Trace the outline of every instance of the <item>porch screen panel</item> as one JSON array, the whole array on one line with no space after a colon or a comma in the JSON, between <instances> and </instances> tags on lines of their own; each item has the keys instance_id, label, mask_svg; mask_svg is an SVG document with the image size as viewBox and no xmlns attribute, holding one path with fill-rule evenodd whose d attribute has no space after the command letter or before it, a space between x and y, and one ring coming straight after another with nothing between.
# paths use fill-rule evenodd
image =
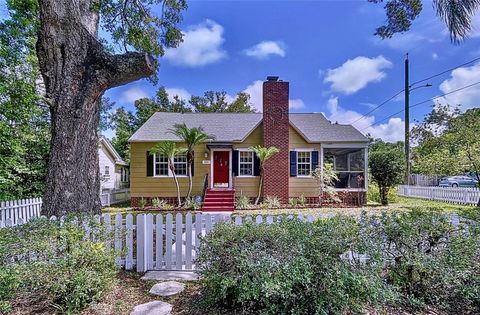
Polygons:
<instances>
[{"instance_id":1,"label":"porch screen panel","mask_svg":"<svg viewBox=\"0 0 480 315\"><path fill-rule=\"evenodd\" d=\"M338 177L338 181L335 183L335 187L344 189L353 188L365 188L365 169L366 165L365 160L365 148L324 148L324 163L331 163Z\"/></svg>"}]
</instances>

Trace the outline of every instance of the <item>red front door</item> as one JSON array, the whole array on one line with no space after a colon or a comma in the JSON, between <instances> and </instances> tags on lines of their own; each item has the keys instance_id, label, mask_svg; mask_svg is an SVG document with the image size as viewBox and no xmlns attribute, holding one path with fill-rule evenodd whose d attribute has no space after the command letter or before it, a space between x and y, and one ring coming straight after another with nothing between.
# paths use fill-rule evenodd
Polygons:
<instances>
[{"instance_id":1,"label":"red front door","mask_svg":"<svg viewBox=\"0 0 480 315\"><path fill-rule=\"evenodd\" d=\"M213 187L222 187L229 188L229 157L230 151L213 151Z\"/></svg>"}]
</instances>

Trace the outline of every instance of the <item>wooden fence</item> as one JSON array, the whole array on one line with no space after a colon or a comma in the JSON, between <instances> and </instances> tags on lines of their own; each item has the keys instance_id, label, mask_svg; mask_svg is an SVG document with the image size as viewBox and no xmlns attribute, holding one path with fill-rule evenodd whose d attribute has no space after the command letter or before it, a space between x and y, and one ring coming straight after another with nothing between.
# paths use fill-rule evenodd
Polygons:
<instances>
[{"instance_id":1,"label":"wooden fence","mask_svg":"<svg viewBox=\"0 0 480 315\"><path fill-rule=\"evenodd\" d=\"M477 205L480 197L480 188L435 187L430 187L412 186L402 185L398 187L398 195L400 196L424 199L431 200L435 200L458 204L473 205Z\"/></svg>"},{"instance_id":2,"label":"wooden fence","mask_svg":"<svg viewBox=\"0 0 480 315\"><path fill-rule=\"evenodd\" d=\"M27 199L8 201L4 201L0 202L0 228L6 225L8 220L10 225L17 225L20 219L23 222L28 222L31 218L40 216L41 209L42 203L42 198L31 198Z\"/></svg>"},{"instance_id":3,"label":"wooden fence","mask_svg":"<svg viewBox=\"0 0 480 315\"><path fill-rule=\"evenodd\" d=\"M118 255L116 259L116 264L127 270L135 270L139 272L150 270L180 270L191 271L195 270L195 263L196 253L201 241L201 237L211 232L217 222L224 222L239 225L249 222L257 224L264 223L271 224L282 220L295 218L303 222L313 222L315 218L311 215L305 216L301 214L295 217L291 215L286 216L280 215L276 216L236 217L232 220L231 215L190 213L184 214L178 213L174 216L170 213L166 215L148 213L150 214L139 214L134 217L132 214L111 216L107 214L103 216L96 216L95 221L103 223L107 231L113 232L111 240L106 242L107 250L114 250ZM461 223L457 214L452 214L447 217L453 226L457 226ZM77 222L85 228L87 238L93 231L87 222ZM316 217L327 219L333 217L333 213ZM16 224L24 224L24 220L20 218ZM7 226L12 225L12 221L7 218ZM49 220L58 220L55 216ZM59 222L64 222L62 217ZM365 219L362 214L361 219Z\"/></svg>"}]
</instances>

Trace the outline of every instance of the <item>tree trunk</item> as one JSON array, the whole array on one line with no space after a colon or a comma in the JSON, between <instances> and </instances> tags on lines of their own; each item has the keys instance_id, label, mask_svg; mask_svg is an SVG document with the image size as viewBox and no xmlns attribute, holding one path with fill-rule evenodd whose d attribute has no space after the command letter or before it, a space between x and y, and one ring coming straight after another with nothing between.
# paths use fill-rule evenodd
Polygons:
<instances>
[{"instance_id":1,"label":"tree trunk","mask_svg":"<svg viewBox=\"0 0 480 315\"><path fill-rule=\"evenodd\" d=\"M192 161L190 160L188 164L188 177L189 185L187 194L186 198L189 198L191 194L192 190L192 175L191 171L192 165Z\"/></svg>"},{"instance_id":2,"label":"tree trunk","mask_svg":"<svg viewBox=\"0 0 480 315\"><path fill-rule=\"evenodd\" d=\"M260 197L261 197L263 181L263 166L261 166L260 169L260 176L258 192L257 197L255 203L255 205L258 205Z\"/></svg>"},{"instance_id":3,"label":"tree trunk","mask_svg":"<svg viewBox=\"0 0 480 315\"><path fill-rule=\"evenodd\" d=\"M70 1L40 0L40 25L37 44L37 54L51 113L51 149L49 158L45 192L42 211L46 215L61 215L71 212L101 213L101 205L99 196L100 188L100 181L98 161L98 131L100 99L107 89L140 79L153 73L154 68L148 55L140 53L128 53L121 55L112 55L106 52L97 38L98 28L98 14L92 11L92 0L74 0Z\"/></svg>"}]
</instances>

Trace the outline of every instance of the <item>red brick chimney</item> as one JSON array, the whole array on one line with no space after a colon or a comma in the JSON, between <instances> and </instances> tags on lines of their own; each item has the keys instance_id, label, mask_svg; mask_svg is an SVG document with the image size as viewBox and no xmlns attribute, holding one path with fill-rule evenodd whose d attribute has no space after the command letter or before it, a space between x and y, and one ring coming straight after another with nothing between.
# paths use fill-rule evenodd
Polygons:
<instances>
[{"instance_id":1,"label":"red brick chimney","mask_svg":"<svg viewBox=\"0 0 480 315\"><path fill-rule=\"evenodd\" d=\"M287 203L289 195L289 116L289 83L279 80L278 77L269 76L263 84L263 138L265 147L275 146L280 151L267 160L264 171L263 197L270 196L275 196L280 199L282 203Z\"/></svg>"}]
</instances>

